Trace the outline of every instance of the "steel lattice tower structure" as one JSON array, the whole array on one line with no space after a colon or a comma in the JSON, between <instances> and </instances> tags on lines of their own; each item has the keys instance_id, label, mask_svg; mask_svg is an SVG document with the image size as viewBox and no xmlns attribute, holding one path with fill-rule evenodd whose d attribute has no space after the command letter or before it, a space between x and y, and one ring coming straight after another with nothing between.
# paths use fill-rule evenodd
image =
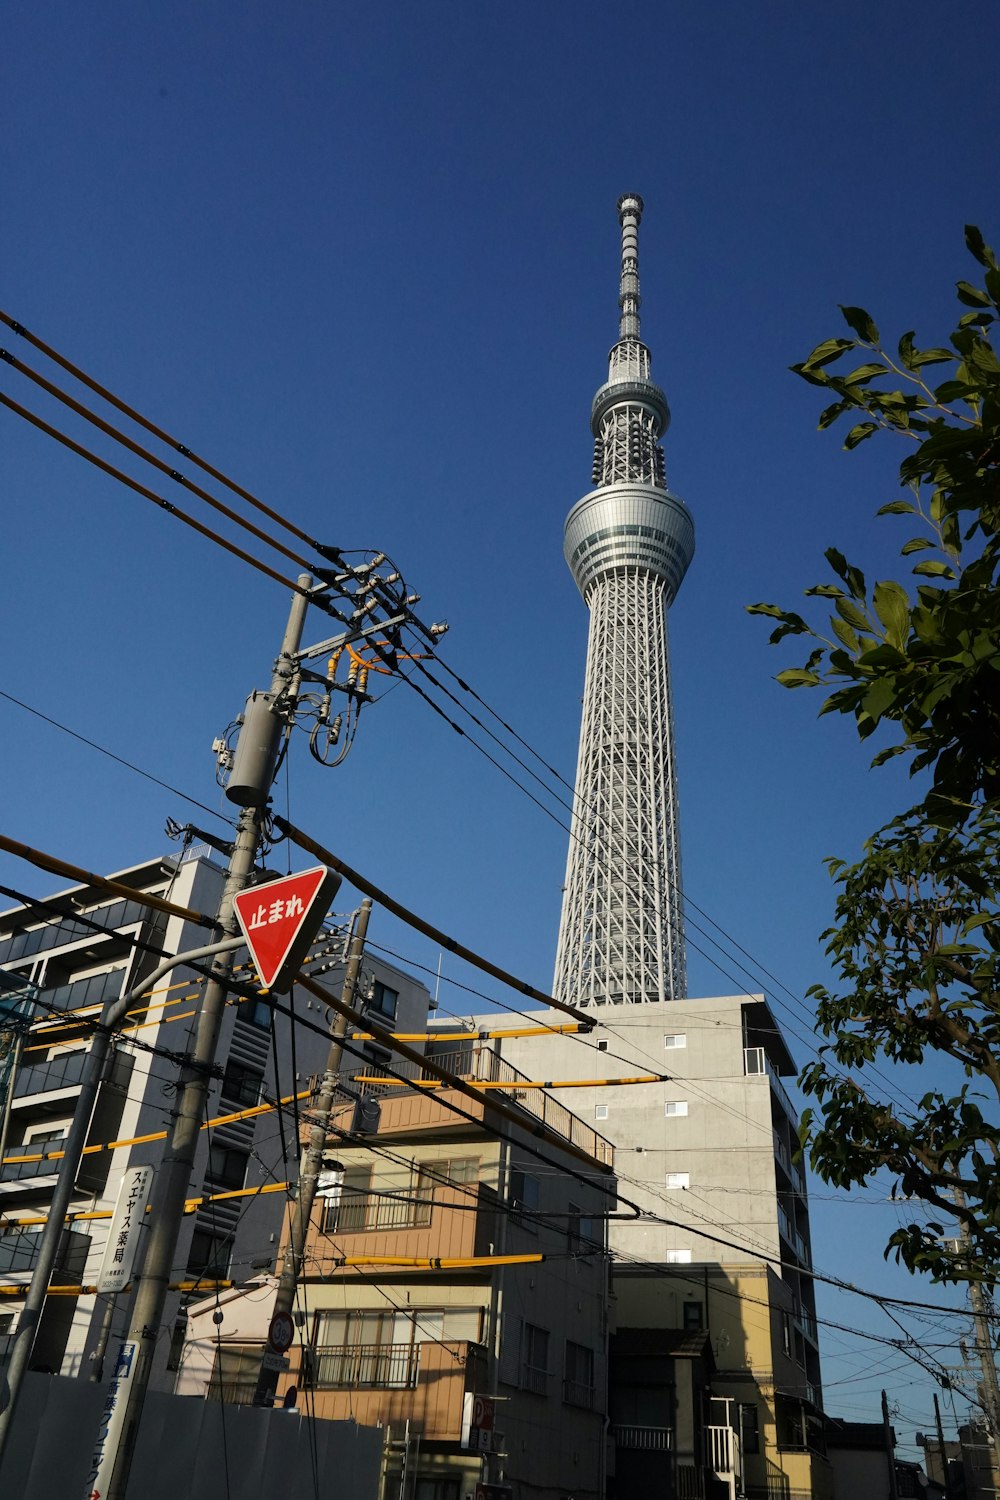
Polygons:
<instances>
[{"instance_id":1,"label":"steel lattice tower structure","mask_svg":"<svg viewBox=\"0 0 1000 1500\"><path fill-rule=\"evenodd\" d=\"M626 194L617 203L622 232L619 336L610 353L609 376L594 397L591 425L595 441L592 491L572 508L565 523L564 554L591 615L573 817L554 981L554 995L575 1005L627 1004L683 998L686 993L678 814L668 656L667 613L694 553L694 527L687 506L667 489L661 440L670 420L666 397L650 376L650 352L639 336L638 231L644 204L636 194Z\"/></svg>"}]
</instances>

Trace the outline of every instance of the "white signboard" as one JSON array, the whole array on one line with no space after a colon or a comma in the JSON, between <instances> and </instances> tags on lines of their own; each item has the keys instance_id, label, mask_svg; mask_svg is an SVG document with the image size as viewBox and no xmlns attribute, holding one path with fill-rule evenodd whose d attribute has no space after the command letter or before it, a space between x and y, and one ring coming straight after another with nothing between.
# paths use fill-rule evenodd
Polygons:
<instances>
[{"instance_id":1,"label":"white signboard","mask_svg":"<svg viewBox=\"0 0 1000 1500\"><path fill-rule=\"evenodd\" d=\"M155 1170L150 1166L138 1166L126 1170L121 1183L97 1284L98 1293L116 1293L121 1291L129 1281L134 1264L139 1241L139 1230L143 1223Z\"/></svg>"},{"instance_id":2,"label":"white signboard","mask_svg":"<svg viewBox=\"0 0 1000 1500\"><path fill-rule=\"evenodd\" d=\"M110 1484L118 1454L129 1394L138 1352L138 1343L127 1341L122 1343L102 1411L99 1430L84 1491L84 1500L104 1500Z\"/></svg>"}]
</instances>

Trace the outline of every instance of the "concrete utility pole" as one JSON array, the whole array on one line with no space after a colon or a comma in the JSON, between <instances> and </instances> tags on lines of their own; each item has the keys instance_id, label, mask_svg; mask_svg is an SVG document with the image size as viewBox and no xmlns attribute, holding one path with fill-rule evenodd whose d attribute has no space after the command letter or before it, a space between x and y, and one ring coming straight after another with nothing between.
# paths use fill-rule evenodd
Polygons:
<instances>
[{"instance_id":1,"label":"concrete utility pole","mask_svg":"<svg viewBox=\"0 0 1000 1500\"><path fill-rule=\"evenodd\" d=\"M997 1372L992 1331L981 1283L975 1280L969 1280L969 1297L975 1331L975 1346L981 1373L981 1398L989 1434L994 1472L1000 1469L1000 1383ZM968 1251L971 1236L963 1218L959 1218L959 1237L964 1250ZM963 1208L967 1205L964 1191L957 1187L952 1191L956 1207Z\"/></svg>"},{"instance_id":2,"label":"concrete utility pole","mask_svg":"<svg viewBox=\"0 0 1000 1500\"><path fill-rule=\"evenodd\" d=\"M331 1028L330 1045L325 1071L315 1103L311 1108L313 1119L300 1163L297 1197L292 1211L287 1244L274 1306L274 1316L292 1313L304 1256L306 1241L327 1139L329 1121L333 1110L339 1081L343 1051L342 1043L350 1024L346 1016L338 1015ZM366 898L362 903L351 942L341 993L343 1004L352 1007L359 980L372 901ZM279 1372L262 1366L254 1397L254 1406L272 1406Z\"/></svg>"},{"instance_id":3,"label":"concrete utility pole","mask_svg":"<svg viewBox=\"0 0 1000 1500\"><path fill-rule=\"evenodd\" d=\"M888 1476L888 1488L890 1500L898 1500L898 1489L895 1456L894 1436L890 1421L887 1394L884 1388L881 1392L881 1405Z\"/></svg>"},{"instance_id":4,"label":"concrete utility pole","mask_svg":"<svg viewBox=\"0 0 1000 1500\"><path fill-rule=\"evenodd\" d=\"M180 1228L207 1099L232 964L231 954L216 959L204 992L193 1052L182 1070L177 1095L177 1107L165 1155L157 1174L146 1257L137 1284L130 1328L120 1350L85 1493L106 1500L123 1500L158 1338ZM232 899L250 883L261 840L263 820L284 721L276 712L248 714L240 737L254 735L241 760L245 784L235 840L216 920L222 933L236 938L237 928ZM300 643L308 602L305 592L295 593L279 657L275 663L268 706L286 698L298 678L295 656ZM301 574L297 582L304 592L313 586L310 574Z\"/></svg>"},{"instance_id":5,"label":"concrete utility pole","mask_svg":"<svg viewBox=\"0 0 1000 1500\"><path fill-rule=\"evenodd\" d=\"M242 938L228 938L221 942L201 947L168 959L129 991L106 1001L85 1062L71 1126L61 1148L57 1179L43 1232L39 1237L38 1254L18 1322L7 1370L8 1398L6 1408L0 1412L0 1459L4 1452L36 1336L76 1182L99 1088L109 1074L114 1058L112 1040L131 1007L158 979L178 966L242 946Z\"/></svg>"}]
</instances>

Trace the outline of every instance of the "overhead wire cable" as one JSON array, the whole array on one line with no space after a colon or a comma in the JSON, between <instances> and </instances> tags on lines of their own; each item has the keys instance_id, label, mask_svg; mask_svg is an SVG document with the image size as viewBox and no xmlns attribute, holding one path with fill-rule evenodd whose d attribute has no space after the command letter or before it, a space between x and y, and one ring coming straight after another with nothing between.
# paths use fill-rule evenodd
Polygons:
<instances>
[{"instance_id":1,"label":"overhead wire cable","mask_svg":"<svg viewBox=\"0 0 1000 1500\"><path fill-rule=\"evenodd\" d=\"M120 470L0 391L0 403L46 434L134 492L152 503L255 570L293 592L312 597L309 591L221 535L166 499Z\"/></svg>"},{"instance_id":2,"label":"overhead wire cable","mask_svg":"<svg viewBox=\"0 0 1000 1500\"><path fill-rule=\"evenodd\" d=\"M175 482L184 487L219 513L288 559L305 568L312 567L309 561L199 486L65 392L0 346L0 358L65 406Z\"/></svg>"},{"instance_id":3,"label":"overhead wire cable","mask_svg":"<svg viewBox=\"0 0 1000 1500\"><path fill-rule=\"evenodd\" d=\"M133 772L202 811L234 827L234 820L176 787L75 730L59 720L53 718L0 688L0 696L21 709Z\"/></svg>"},{"instance_id":4,"label":"overhead wire cable","mask_svg":"<svg viewBox=\"0 0 1000 1500\"><path fill-rule=\"evenodd\" d=\"M51 360L126 416L226 487L260 512L308 545L319 548L317 542L292 522L200 457L190 449L138 412L21 324L0 309L0 320Z\"/></svg>"}]
</instances>

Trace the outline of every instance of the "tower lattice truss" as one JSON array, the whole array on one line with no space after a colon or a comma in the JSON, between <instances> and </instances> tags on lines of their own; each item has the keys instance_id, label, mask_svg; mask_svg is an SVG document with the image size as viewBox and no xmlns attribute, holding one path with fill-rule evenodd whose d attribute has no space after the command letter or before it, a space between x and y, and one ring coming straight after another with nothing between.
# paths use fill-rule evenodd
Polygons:
<instances>
[{"instance_id":1,"label":"tower lattice truss","mask_svg":"<svg viewBox=\"0 0 1000 1500\"><path fill-rule=\"evenodd\" d=\"M624 568L601 580L593 590L573 825L554 992L574 1004L633 1003L681 997L686 993L677 805L667 642L667 590L663 579L644 569Z\"/></svg>"},{"instance_id":2,"label":"tower lattice truss","mask_svg":"<svg viewBox=\"0 0 1000 1500\"><path fill-rule=\"evenodd\" d=\"M565 522L565 556L591 614L574 810L554 981L554 995L575 1005L626 1004L682 998L686 993L678 816L666 614L694 553L694 527L685 503L667 489L661 438L670 420L664 392L651 380L649 351L639 338L638 230L643 201L630 193L618 202L622 239L619 340L610 352L608 380L595 395L591 419L594 441L593 490L574 506Z\"/></svg>"}]
</instances>

